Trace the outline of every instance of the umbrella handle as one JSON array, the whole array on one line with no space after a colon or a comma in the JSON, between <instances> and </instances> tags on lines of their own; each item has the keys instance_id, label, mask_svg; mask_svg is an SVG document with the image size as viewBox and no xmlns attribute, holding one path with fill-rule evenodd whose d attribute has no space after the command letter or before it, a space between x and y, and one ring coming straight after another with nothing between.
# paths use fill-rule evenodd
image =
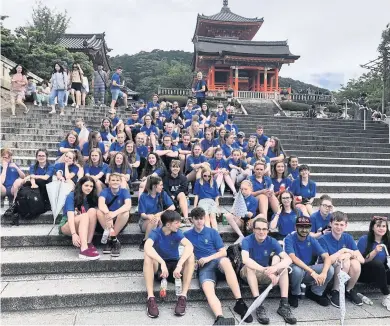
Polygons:
<instances>
[{"instance_id":1,"label":"umbrella handle","mask_svg":"<svg viewBox=\"0 0 390 326\"><path fill-rule=\"evenodd\" d=\"M389 253L386 245L385 244L381 244L381 245L385 250L388 257L389 255Z\"/></svg>"}]
</instances>

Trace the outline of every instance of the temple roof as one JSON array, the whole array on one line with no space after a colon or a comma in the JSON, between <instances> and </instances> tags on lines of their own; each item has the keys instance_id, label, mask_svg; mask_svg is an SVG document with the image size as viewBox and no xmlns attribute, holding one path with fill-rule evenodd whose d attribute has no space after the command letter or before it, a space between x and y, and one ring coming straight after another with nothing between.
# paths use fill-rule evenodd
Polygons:
<instances>
[{"instance_id":1,"label":"temple roof","mask_svg":"<svg viewBox=\"0 0 390 326\"><path fill-rule=\"evenodd\" d=\"M59 43L68 49L91 49L96 51L101 49L104 45L106 48L107 53L110 51L105 44L104 36L105 38L105 33L98 34L64 34Z\"/></svg>"}]
</instances>

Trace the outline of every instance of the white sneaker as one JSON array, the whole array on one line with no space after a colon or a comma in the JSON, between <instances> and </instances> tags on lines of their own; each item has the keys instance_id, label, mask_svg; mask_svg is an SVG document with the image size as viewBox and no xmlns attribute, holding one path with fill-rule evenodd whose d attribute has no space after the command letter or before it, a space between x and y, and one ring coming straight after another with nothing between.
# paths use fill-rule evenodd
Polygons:
<instances>
[{"instance_id":1,"label":"white sneaker","mask_svg":"<svg viewBox=\"0 0 390 326\"><path fill-rule=\"evenodd\" d=\"M76 105L75 101L74 103L71 104L71 107L75 107Z\"/></svg>"},{"instance_id":2,"label":"white sneaker","mask_svg":"<svg viewBox=\"0 0 390 326\"><path fill-rule=\"evenodd\" d=\"M77 104L75 108L78 109L79 109L79 106Z\"/></svg>"},{"instance_id":3,"label":"white sneaker","mask_svg":"<svg viewBox=\"0 0 390 326\"><path fill-rule=\"evenodd\" d=\"M51 114L55 114L56 112L56 110L52 110L48 113Z\"/></svg>"},{"instance_id":4,"label":"white sneaker","mask_svg":"<svg viewBox=\"0 0 390 326\"><path fill-rule=\"evenodd\" d=\"M65 115L63 111L62 113L61 111L60 116L64 116Z\"/></svg>"},{"instance_id":5,"label":"white sneaker","mask_svg":"<svg viewBox=\"0 0 390 326\"><path fill-rule=\"evenodd\" d=\"M390 295L388 295L382 300L382 304L385 308L386 306L386 309L390 311Z\"/></svg>"},{"instance_id":6,"label":"white sneaker","mask_svg":"<svg viewBox=\"0 0 390 326\"><path fill-rule=\"evenodd\" d=\"M234 243L235 244L241 244L245 237L244 236L240 236Z\"/></svg>"},{"instance_id":7,"label":"white sneaker","mask_svg":"<svg viewBox=\"0 0 390 326\"><path fill-rule=\"evenodd\" d=\"M42 104L40 103L39 102L38 107L42 107Z\"/></svg>"},{"instance_id":8,"label":"white sneaker","mask_svg":"<svg viewBox=\"0 0 390 326\"><path fill-rule=\"evenodd\" d=\"M34 106L37 106L37 102L35 100L34 102Z\"/></svg>"}]
</instances>

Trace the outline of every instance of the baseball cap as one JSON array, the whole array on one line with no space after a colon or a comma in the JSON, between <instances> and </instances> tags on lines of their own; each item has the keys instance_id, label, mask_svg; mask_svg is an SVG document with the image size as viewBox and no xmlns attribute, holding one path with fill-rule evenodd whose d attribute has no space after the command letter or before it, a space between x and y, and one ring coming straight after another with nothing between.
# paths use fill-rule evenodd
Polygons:
<instances>
[{"instance_id":1,"label":"baseball cap","mask_svg":"<svg viewBox=\"0 0 390 326\"><path fill-rule=\"evenodd\" d=\"M245 138L245 133L243 132L238 132L237 137L240 138Z\"/></svg>"},{"instance_id":2,"label":"baseball cap","mask_svg":"<svg viewBox=\"0 0 390 326\"><path fill-rule=\"evenodd\" d=\"M305 216L301 216L297 218L296 222L296 226L310 226L312 225L311 222L310 218Z\"/></svg>"}]
</instances>

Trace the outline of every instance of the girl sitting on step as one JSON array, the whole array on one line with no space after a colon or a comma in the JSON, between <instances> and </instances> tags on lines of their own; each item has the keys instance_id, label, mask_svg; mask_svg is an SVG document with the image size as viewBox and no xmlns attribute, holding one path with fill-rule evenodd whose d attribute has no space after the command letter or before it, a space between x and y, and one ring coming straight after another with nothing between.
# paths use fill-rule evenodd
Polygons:
<instances>
[{"instance_id":1,"label":"girl sitting on step","mask_svg":"<svg viewBox=\"0 0 390 326\"><path fill-rule=\"evenodd\" d=\"M247 146L244 147L243 152L244 152L246 156L245 157L248 164L251 164L252 159L255 155L256 149L258 145L257 138L257 136L255 135L251 135L248 140Z\"/></svg>"},{"instance_id":2,"label":"girl sitting on step","mask_svg":"<svg viewBox=\"0 0 390 326\"><path fill-rule=\"evenodd\" d=\"M166 175L167 171L165 165L159 155L155 153L149 153L147 156L145 166L141 175L141 182L139 186L139 198L143 192L145 188L147 177L151 175L154 176L162 178Z\"/></svg>"},{"instance_id":3,"label":"girl sitting on step","mask_svg":"<svg viewBox=\"0 0 390 326\"><path fill-rule=\"evenodd\" d=\"M81 153L77 150L72 150L74 151L69 151L64 154L64 163L56 163L54 167L55 174L57 178L57 180L66 182L71 184L74 190L76 182L84 176L84 170L82 166L82 162Z\"/></svg>"},{"instance_id":4,"label":"girl sitting on step","mask_svg":"<svg viewBox=\"0 0 390 326\"><path fill-rule=\"evenodd\" d=\"M100 259L100 256L92 242L95 230L97 219L97 210L96 210L98 198L96 191L96 187L94 179L88 176L84 176L78 182L74 191L67 196L63 210L63 216L59 226L59 233L65 235L72 237L72 242L75 247L80 248L79 259L92 260Z\"/></svg>"},{"instance_id":5,"label":"girl sitting on step","mask_svg":"<svg viewBox=\"0 0 390 326\"><path fill-rule=\"evenodd\" d=\"M127 157L125 153L121 152L117 152L114 156L111 157L110 162L106 170L106 184L110 183L109 182L110 174L115 173L120 174L121 178L121 188L128 189L129 187L128 182L129 184L131 173L132 173L128 163Z\"/></svg>"},{"instance_id":6,"label":"girl sitting on step","mask_svg":"<svg viewBox=\"0 0 390 326\"><path fill-rule=\"evenodd\" d=\"M287 162L288 172L288 177L292 180L294 180L298 178L299 176L299 164L298 157L294 155L290 155Z\"/></svg>"},{"instance_id":7,"label":"girl sitting on step","mask_svg":"<svg viewBox=\"0 0 390 326\"><path fill-rule=\"evenodd\" d=\"M233 182L229 171L229 167L226 161L223 157L223 152L221 148L217 148L215 151L214 157L209 161L211 172L221 192L222 197L224 193L225 184L227 184L231 190L234 196L237 193L234 182Z\"/></svg>"},{"instance_id":8,"label":"girl sitting on step","mask_svg":"<svg viewBox=\"0 0 390 326\"><path fill-rule=\"evenodd\" d=\"M94 148L90 153L86 164L84 168L85 175L90 177L94 179L96 186L97 194L99 195L101 191L105 188L105 173L108 168L107 164L103 162L103 156L101 150L98 148Z\"/></svg>"},{"instance_id":9,"label":"girl sitting on step","mask_svg":"<svg viewBox=\"0 0 390 326\"><path fill-rule=\"evenodd\" d=\"M100 142L101 137L100 133L97 131L91 131L89 134L88 138L88 142L85 143L82 148L82 154L86 162L89 158L89 155L90 151L96 148L99 148L103 156L105 153L105 148L104 144L101 140Z\"/></svg>"},{"instance_id":10,"label":"girl sitting on step","mask_svg":"<svg viewBox=\"0 0 390 326\"><path fill-rule=\"evenodd\" d=\"M271 162L278 161L282 161L285 159L285 155L282 144L281 144L280 140L276 137L271 137L268 142L267 144L268 144L265 150Z\"/></svg>"},{"instance_id":11,"label":"girl sitting on step","mask_svg":"<svg viewBox=\"0 0 390 326\"><path fill-rule=\"evenodd\" d=\"M234 185L238 184L252 174L252 167L243 159L242 158L242 153L240 149L233 149L231 156L227 161L230 171L230 175Z\"/></svg>"},{"instance_id":12,"label":"girl sitting on step","mask_svg":"<svg viewBox=\"0 0 390 326\"><path fill-rule=\"evenodd\" d=\"M279 162L277 162L273 164L271 170L272 170L271 177L272 182L274 186L274 191L276 196L280 195L279 194L279 191L283 191L291 188L292 182L287 176L287 170L285 165L283 161Z\"/></svg>"},{"instance_id":13,"label":"girl sitting on step","mask_svg":"<svg viewBox=\"0 0 390 326\"><path fill-rule=\"evenodd\" d=\"M78 134L74 131L70 131L66 136L64 140L60 142L58 147L59 147L57 155L58 157L56 162L59 163L63 163L65 160L65 154L69 152L73 152L76 150L80 151L78 136Z\"/></svg>"},{"instance_id":14,"label":"girl sitting on step","mask_svg":"<svg viewBox=\"0 0 390 326\"><path fill-rule=\"evenodd\" d=\"M255 150L254 157L251 159L250 164L252 167L258 161L264 160L265 164L266 164L266 168L264 172L265 175L270 176L271 174L271 166L269 157L264 155L264 148L261 144L257 145Z\"/></svg>"},{"instance_id":15,"label":"girl sitting on step","mask_svg":"<svg viewBox=\"0 0 390 326\"><path fill-rule=\"evenodd\" d=\"M9 203L13 202L18 190L24 182L25 174L16 163L12 162L12 151L6 148L2 148L1 151L2 163L0 167L1 189L1 199L8 195Z\"/></svg>"},{"instance_id":16,"label":"girl sitting on step","mask_svg":"<svg viewBox=\"0 0 390 326\"><path fill-rule=\"evenodd\" d=\"M310 168L306 165L301 165L299 168L299 174L300 174L299 178L294 180L291 187L291 192L294 194L295 198L296 207L302 211L304 215L309 216L313 213L313 209L312 204L316 195L316 183L309 178L310 174Z\"/></svg>"},{"instance_id":17,"label":"girl sitting on step","mask_svg":"<svg viewBox=\"0 0 390 326\"><path fill-rule=\"evenodd\" d=\"M125 144L125 149L124 147L123 152L127 157L129 167L131 170L131 182L135 182L138 178L138 174L137 170L140 165L140 157L136 151L134 142L130 140L128 140Z\"/></svg>"},{"instance_id":18,"label":"girl sitting on step","mask_svg":"<svg viewBox=\"0 0 390 326\"><path fill-rule=\"evenodd\" d=\"M188 182L192 182L199 178L201 169L202 168L209 165L208 161L207 163L207 157L202 154L202 150L201 145L197 143L193 145L192 150L192 154L187 157L186 168L186 175Z\"/></svg>"}]
</instances>

